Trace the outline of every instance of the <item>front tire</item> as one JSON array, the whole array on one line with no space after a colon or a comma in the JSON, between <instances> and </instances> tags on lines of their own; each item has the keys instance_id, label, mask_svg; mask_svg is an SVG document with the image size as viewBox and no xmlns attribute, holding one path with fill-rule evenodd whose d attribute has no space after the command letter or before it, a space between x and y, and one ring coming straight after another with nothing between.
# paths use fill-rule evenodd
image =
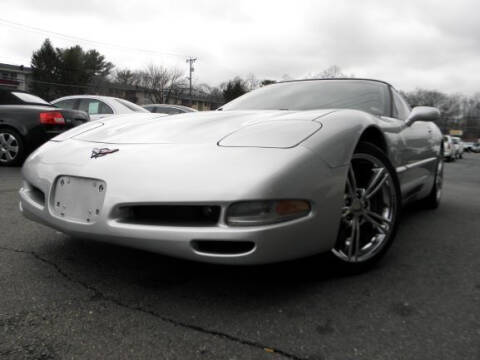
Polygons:
<instances>
[{"instance_id":1,"label":"front tire","mask_svg":"<svg viewBox=\"0 0 480 360\"><path fill-rule=\"evenodd\" d=\"M331 251L335 262L343 269L354 273L363 271L378 261L386 252L391 245L395 236L400 213L401 201L398 180L395 171L388 158L378 147L366 142L361 142L357 147L352 157L347 176L341 222L335 246Z\"/></svg>"},{"instance_id":2,"label":"front tire","mask_svg":"<svg viewBox=\"0 0 480 360\"><path fill-rule=\"evenodd\" d=\"M23 141L20 135L15 131L8 128L0 128L0 166L14 166L18 165L22 162L24 155L24 146Z\"/></svg>"},{"instance_id":3,"label":"front tire","mask_svg":"<svg viewBox=\"0 0 480 360\"><path fill-rule=\"evenodd\" d=\"M437 160L435 171L434 183L431 191L427 197L421 201L424 206L429 209L437 209L440 203L443 185L443 176L444 168L443 155L440 155Z\"/></svg>"}]
</instances>

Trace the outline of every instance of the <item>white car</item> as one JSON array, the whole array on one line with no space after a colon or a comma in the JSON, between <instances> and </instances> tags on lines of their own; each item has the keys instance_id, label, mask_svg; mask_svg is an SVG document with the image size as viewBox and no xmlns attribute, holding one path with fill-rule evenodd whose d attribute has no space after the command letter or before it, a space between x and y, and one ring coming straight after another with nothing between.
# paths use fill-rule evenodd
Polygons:
<instances>
[{"instance_id":1,"label":"white car","mask_svg":"<svg viewBox=\"0 0 480 360\"><path fill-rule=\"evenodd\" d=\"M80 110L89 114L91 120L97 120L107 116L142 112L145 113L149 111L127 100L115 97L92 95L75 95L73 96L68 96L57 99L51 102L56 106L66 109Z\"/></svg>"},{"instance_id":2,"label":"white car","mask_svg":"<svg viewBox=\"0 0 480 360\"><path fill-rule=\"evenodd\" d=\"M463 158L464 146L463 142L462 141L459 137L452 137L453 145L454 143L455 152L455 156L457 159L462 158Z\"/></svg>"},{"instance_id":3,"label":"white car","mask_svg":"<svg viewBox=\"0 0 480 360\"><path fill-rule=\"evenodd\" d=\"M444 135L443 139L444 147L444 158L449 161L454 161L456 157L456 152L452 137L449 135Z\"/></svg>"},{"instance_id":4,"label":"white car","mask_svg":"<svg viewBox=\"0 0 480 360\"><path fill-rule=\"evenodd\" d=\"M338 264L359 272L385 255L394 238L402 204L419 199L430 208L439 206L443 180L442 133L434 122L439 118L439 110L428 107L410 107L392 86L382 81L363 79L290 81L269 85L250 92L222 106L220 111L194 112L169 116L149 113L150 118L132 121L130 115L90 122L63 133L45 144L28 158L22 169L23 181L20 210L29 218L71 235L131 246L191 260L229 264L257 264L282 261L325 252Z\"/></svg>"}]
</instances>

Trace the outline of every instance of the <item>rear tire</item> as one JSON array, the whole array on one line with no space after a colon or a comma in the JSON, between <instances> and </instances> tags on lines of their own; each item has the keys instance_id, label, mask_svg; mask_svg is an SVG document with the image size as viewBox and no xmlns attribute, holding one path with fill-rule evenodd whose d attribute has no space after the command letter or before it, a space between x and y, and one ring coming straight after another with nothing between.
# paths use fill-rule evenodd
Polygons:
<instances>
[{"instance_id":1,"label":"rear tire","mask_svg":"<svg viewBox=\"0 0 480 360\"><path fill-rule=\"evenodd\" d=\"M24 146L22 138L15 130L8 128L0 128L0 166L15 166L21 164L24 158Z\"/></svg>"},{"instance_id":2,"label":"rear tire","mask_svg":"<svg viewBox=\"0 0 480 360\"><path fill-rule=\"evenodd\" d=\"M370 143L362 142L357 146L351 161L347 176L341 222L336 243L331 252L332 259L340 269L349 273L356 273L361 272L369 268L384 256L394 239L400 214L401 202L401 197L399 185L395 170L382 150Z\"/></svg>"}]
</instances>

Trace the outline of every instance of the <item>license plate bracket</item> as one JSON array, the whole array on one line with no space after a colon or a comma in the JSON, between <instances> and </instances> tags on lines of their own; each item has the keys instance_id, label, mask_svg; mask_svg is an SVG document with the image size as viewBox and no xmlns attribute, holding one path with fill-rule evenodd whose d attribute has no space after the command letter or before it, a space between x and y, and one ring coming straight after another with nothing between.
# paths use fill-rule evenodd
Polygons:
<instances>
[{"instance_id":1,"label":"license plate bracket","mask_svg":"<svg viewBox=\"0 0 480 360\"><path fill-rule=\"evenodd\" d=\"M67 176L63 175L58 177L55 183L52 201L52 208L54 215L63 219L90 224L96 222L101 213L106 191L106 183L102 180L72 176Z\"/></svg>"}]
</instances>

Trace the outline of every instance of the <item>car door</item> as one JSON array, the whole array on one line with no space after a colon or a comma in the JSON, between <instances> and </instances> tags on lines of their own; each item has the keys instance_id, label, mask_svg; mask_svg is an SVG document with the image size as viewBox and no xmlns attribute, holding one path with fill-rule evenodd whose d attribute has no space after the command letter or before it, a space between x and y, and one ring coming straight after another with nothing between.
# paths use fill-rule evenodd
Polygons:
<instances>
[{"instance_id":1,"label":"car door","mask_svg":"<svg viewBox=\"0 0 480 360\"><path fill-rule=\"evenodd\" d=\"M408 104L396 90L392 88L392 103L393 117L404 122L399 133L402 147L400 162L402 164L397 169L402 189L402 193L407 197L412 195L422 190L423 186L430 181L435 169L436 161L435 144L432 133L434 125L430 122L424 121L417 121L411 124L407 124L406 121L411 110Z\"/></svg>"},{"instance_id":2,"label":"car door","mask_svg":"<svg viewBox=\"0 0 480 360\"><path fill-rule=\"evenodd\" d=\"M114 114L112 108L102 101L97 99L89 98L81 98L79 105L79 110L87 112L90 116L91 120L97 120L109 115Z\"/></svg>"}]
</instances>

